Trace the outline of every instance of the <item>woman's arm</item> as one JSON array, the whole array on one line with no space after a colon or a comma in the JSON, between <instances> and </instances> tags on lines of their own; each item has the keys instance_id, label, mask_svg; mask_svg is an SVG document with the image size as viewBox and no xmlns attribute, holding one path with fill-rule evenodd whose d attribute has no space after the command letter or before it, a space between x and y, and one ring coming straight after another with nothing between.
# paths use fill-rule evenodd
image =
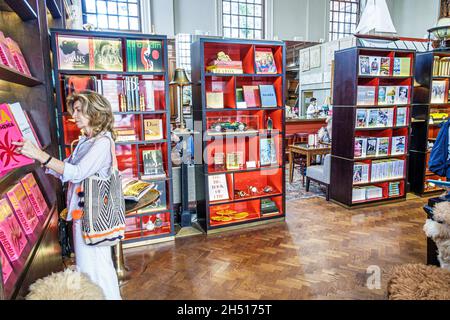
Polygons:
<instances>
[{"instance_id":1,"label":"woman's arm","mask_svg":"<svg viewBox=\"0 0 450 320\"><path fill-rule=\"evenodd\" d=\"M26 156L32 159L38 160L41 164L46 162L51 157L51 159L46 165L46 167L52 170L61 175L64 173L64 168L65 164L64 162L52 157L46 152L40 149L29 140L24 139L22 142L13 142L11 143L17 146L16 151L18 153Z\"/></svg>"}]
</instances>

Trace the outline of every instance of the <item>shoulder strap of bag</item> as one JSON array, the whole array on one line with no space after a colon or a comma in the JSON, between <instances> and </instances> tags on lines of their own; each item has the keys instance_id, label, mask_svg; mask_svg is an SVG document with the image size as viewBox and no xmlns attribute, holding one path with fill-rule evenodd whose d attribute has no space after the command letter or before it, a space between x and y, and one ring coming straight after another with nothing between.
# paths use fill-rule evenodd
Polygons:
<instances>
[{"instance_id":1,"label":"shoulder strap of bag","mask_svg":"<svg viewBox=\"0 0 450 320\"><path fill-rule=\"evenodd\" d=\"M112 169L118 170L118 164L115 149L115 142L111 137L107 136L109 139L111 143L111 149L112 165Z\"/></svg>"}]
</instances>

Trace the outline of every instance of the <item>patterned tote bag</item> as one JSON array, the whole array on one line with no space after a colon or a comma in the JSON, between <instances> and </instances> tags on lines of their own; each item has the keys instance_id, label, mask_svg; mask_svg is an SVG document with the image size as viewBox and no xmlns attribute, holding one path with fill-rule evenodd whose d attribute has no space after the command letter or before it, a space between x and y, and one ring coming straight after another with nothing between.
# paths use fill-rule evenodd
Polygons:
<instances>
[{"instance_id":1,"label":"patterned tote bag","mask_svg":"<svg viewBox=\"0 0 450 320\"><path fill-rule=\"evenodd\" d=\"M106 178L100 178L97 174L87 178L83 181L84 197L85 201L84 206L84 213L82 219L82 235L87 245L98 246L112 246L117 244L120 240L124 238L125 228L125 203L122 190L121 179L119 174L115 150L115 142L110 138L111 144L112 164L110 176Z\"/></svg>"}]
</instances>

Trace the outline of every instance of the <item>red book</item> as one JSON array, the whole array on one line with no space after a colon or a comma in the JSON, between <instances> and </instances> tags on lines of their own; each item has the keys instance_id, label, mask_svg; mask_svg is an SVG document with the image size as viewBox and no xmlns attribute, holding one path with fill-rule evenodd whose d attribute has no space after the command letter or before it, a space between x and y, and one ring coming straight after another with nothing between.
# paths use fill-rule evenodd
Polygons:
<instances>
[{"instance_id":1,"label":"red book","mask_svg":"<svg viewBox=\"0 0 450 320\"><path fill-rule=\"evenodd\" d=\"M29 173L21 179L22 185L26 193L37 216L40 217L45 215L48 213L49 209L40 189L39 188L34 177L32 173Z\"/></svg>"},{"instance_id":2,"label":"red book","mask_svg":"<svg viewBox=\"0 0 450 320\"><path fill-rule=\"evenodd\" d=\"M6 42L9 48L11 54L14 60L17 70L22 73L31 76L31 73L29 69L25 59L21 51L19 46L15 41L8 37L7 39L6 37Z\"/></svg>"},{"instance_id":3,"label":"red book","mask_svg":"<svg viewBox=\"0 0 450 320\"><path fill-rule=\"evenodd\" d=\"M243 85L242 88L243 86L244 99L247 105L247 107L260 107L261 103L259 91L259 87L256 85Z\"/></svg>"},{"instance_id":4,"label":"red book","mask_svg":"<svg viewBox=\"0 0 450 320\"><path fill-rule=\"evenodd\" d=\"M27 240L24 233L21 228L13 213L13 211L6 199L0 199L0 242L6 255L11 262L15 261L19 259L27 244Z\"/></svg>"},{"instance_id":5,"label":"red book","mask_svg":"<svg viewBox=\"0 0 450 320\"><path fill-rule=\"evenodd\" d=\"M24 230L27 235L32 234L36 228L39 222L38 218L30 202L24 189L21 184L17 184L7 192L7 196L15 212L15 214Z\"/></svg>"},{"instance_id":6,"label":"red book","mask_svg":"<svg viewBox=\"0 0 450 320\"><path fill-rule=\"evenodd\" d=\"M1 172L20 167L34 163L34 160L22 155L15 153L16 146L11 143L14 141L20 141L23 137L19 127L16 124L7 104L1 104L0 107L0 172Z\"/></svg>"},{"instance_id":7,"label":"red book","mask_svg":"<svg viewBox=\"0 0 450 320\"><path fill-rule=\"evenodd\" d=\"M8 67L15 69L17 69L16 65L15 64L14 59L10 51L7 41L4 36L4 35L0 30L0 63Z\"/></svg>"},{"instance_id":8,"label":"red book","mask_svg":"<svg viewBox=\"0 0 450 320\"><path fill-rule=\"evenodd\" d=\"M2 273L3 284L5 284L7 281L12 272L12 268L6 257L0 249L0 257Z\"/></svg>"}]
</instances>

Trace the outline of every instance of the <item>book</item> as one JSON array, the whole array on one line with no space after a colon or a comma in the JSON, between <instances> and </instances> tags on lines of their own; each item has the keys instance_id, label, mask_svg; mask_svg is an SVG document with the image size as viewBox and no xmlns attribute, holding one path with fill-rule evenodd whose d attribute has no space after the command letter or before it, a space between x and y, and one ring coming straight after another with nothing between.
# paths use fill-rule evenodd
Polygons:
<instances>
[{"instance_id":1,"label":"book","mask_svg":"<svg viewBox=\"0 0 450 320\"><path fill-rule=\"evenodd\" d=\"M271 48L264 48L256 47L255 50L255 57L256 73L261 74L275 74L277 73L277 69L273 54Z\"/></svg>"},{"instance_id":2,"label":"book","mask_svg":"<svg viewBox=\"0 0 450 320\"><path fill-rule=\"evenodd\" d=\"M206 92L206 100L207 108L218 109L223 109L224 107L224 92Z\"/></svg>"},{"instance_id":3,"label":"book","mask_svg":"<svg viewBox=\"0 0 450 320\"><path fill-rule=\"evenodd\" d=\"M383 76L389 76L390 74L390 58L388 57L381 57L380 60L380 75Z\"/></svg>"},{"instance_id":4,"label":"book","mask_svg":"<svg viewBox=\"0 0 450 320\"><path fill-rule=\"evenodd\" d=\"M3 33L3 32L0 31L0 63L5 66L13 69L17 69L14 59L11 53L6 39Z\"/></svg>"},{"instance_id":5,"label":"book","mask_svg":"<svg viewBox=\"0 0 450 320\"><path fill-rule=\"evenodd\" d=\"M244 95L243 88L236 88L236 107L239 108L247 108L247 104L244 98Z\"/></svg>"},{"instance_id":6,"label":"book","mask_svg":"<svg viewBox=\"0 0 450 320\"><path fill-rule=\"evenodd\" d=\"M6 255L10 262L13 262L19 259L24 250L27 245L27 241L26 237L13 213L13 211L9 204L7 199L0 199L0 243L2 246Z\"/></svg>"},{"instance_id":7,"label":"book","mask_svg":"<svg viewBox=\"0 0 450 320\"><path fill-rule=\"evenodd\" d=\"M137 72L159 72L163 71L163 42L154 40L143 39L137 40L131 39L127 39L126 45L127 57L127 70Z\"/></svg>"},{"instance_id":8,"label":"book","mask_svg":"<svg viewBox=\"0 0 450 320\"><path fill-rule=\"evenodd\" d=\"M363 128L367 127L367 111L369 110L363 109L357 109L356 112L356 128Z\"/></svg>"},{"instance_id":9,"label":"book","mask_svg":"<svg viewBox=\"0 0 450 320\"><path fill-rule=\"evenodd\" d=\"M226 169L229 170L236 170L242 168L244 164L244 156L243 152L237 151L239 152L230 152L226 154Z\"/></svg>"},{"instance_id":10,"label":"book","mask_svg":"<svg viewBox=\"0 0 450 320\"><path fill-rule=\"evenodd\" d=\"M259 89L261 101L261 106L264 107L277 107L277 98L274 87L273 85L259 85Z\"/></svg>"},{"instance_id":11,"label":"book","mask_svg":"<svg viewBox=\"0 0 450 320\"><path fill-rule=\"evenodd\" d=\"M380 108L382 109L378 109L378 114L376 127L392 127L393 123L393 108Z\"/></svg>"},{"instance_id":12,"label":"book","mask_svg":"<svg viewBox=\"0 0 450 320\"><path fill-rule=\"evenodd\" d=\"M160 80L140 80L139 83L139 89L140 95L144 96L144 111L154 111L158 109L164 109L165 103L165 82Z\"/></svg>"},{"instance_id":13,"label":"book","mask_svg":"<svg viewBox=\"0 0 450 320\"><path fill-rule=\"evenodd\" d=\"M275 142L274 138L260 138L260 165L263 166L276 164L278 163L277 158L277 151L275 146Z\"/></svg>"},{"instance_id":14,"label":"book","mask_svg":"<svg viewBox=\"0 0 450 320\"><path fill-rule=\"evenodd\" d=\"M34 231L39 224L39 220L30 202L26 193L21 184L17 184L9 190L6 194L14 211L15 214L23 229L27 235L33 234Z\"/></svg>"},{"instance_id":15,"label":"book","mask_svg":"<svg viewBox=\"0 0 450 320\"><path fill-rule=\"evenodd\" d=\"M374 199L378 199L383 197L383 190L381 187L371 186L367 186L369 187L365 187L366 195L366 199L369 200Z\"/></svg>"},{"instance_id":16,"label":"book","mask_svg":"<svg viewBox=\"0 0 450 320\"><path fill-rule=\"evenodd\" d=\"M8 105L14 118L15 122L19 128L22 134L23 138L29 140L38 147L42 147L31 124L30 120L27 115L23 110L19 102Z\"/></svg>"},{"instance_id":17,"label":"book","mask_svg":"<svg viewBox=\"0 0 450 320\"><path fill-rule=\"evenodd\" d=\"M386 87L386 103L384 104L391 105L395 104L396 100L397 92L397 87L395 86L390 86Z\"/></svg>"},{"instance_id":18,"label":"book","mask_svg":"<svg viewBox=\"0 0 450 320\"><path fill-rule=\"evenodd\" d=\"M102 79L100 83L101 87L98 87L97 90L100 93L108 100L111 105L112 112L121 112L121 104L120 100L123 93L123 82L119 80L113 79Z\"/></svg>"},{"instance_id":19,"label":"book","mask_svg":"<svg viewBox=\"0 0 450 320\"><path fill-rule=\"evenodd\" d=\"M15 153L16 146L11 143L14 141L18 141L22 139L22 134L19 127L15 122L11 112L7 104L1 104L0 107L0 172L8 171L13 169L34 163L34 160L22 155Z\"/></svg>"},{"instance_id":20,"label":"book","mask_svg":"<svg viewBox=\"0 0 450 320\"><path fill-rule=\"evenodd\" d=\"M57 54L58 68L61 70L91 70L91 63L90 54L91 56L90 43L89 38L83 37L64 35L65 36L57 35L56 37L57 47L58 49Z\"/></svg>"},{"instance_id":21,"label":"book","mask_svg":"<svg viewBox=\"0 0 450 320\"><path fill-rule=\"evenodd\" d=\"M367 140L367 144L366 155L367 157L376 156L377 144L377 138L368 138Z\"/></svg>"},{"instance_id":22,"label":"book","mask_svg":"<svg viewBox=\"0 0 450 320\"><path fill-rule=\"evenodd\" d=\"M359 75L370 75L370 67L369 56L365 56L361 55L359 57Z\"/></svg>"},{"instance_id":23,"label":"book","mask_svg":"<svg viewBox=\"0 0 450 320\"><path fill-rule=\"evenodd\" d=\"M370 71L370 75L376 76L380 75L380 69L381 57L375 56L371 56L369 57Z\"/></svg>"},{"instance_id":24,"label":"book","mask_svg":"<svg viewBox=\"0 0 450 320\"><path fill-rule=\"evenodd\" d=\"M259 87L256 85L244 85L243 87L244 97L247 107L259 107L261 106L261 102L259 92Z\"/></svg>"},{"instance_id":25,"label":"book","mask_svg":"<svg viewBox=\"0 0 450 320\"><path fill-rule=\"evenodd\" d=\"M12 269L11 265L4 254L3 253L1 249L0 252L0 264L2 272L2 276L3 284L4 286L6 284L9 278L12 273L13 269Z\"/></svg>"},{"instance_id":26,"label":"book","mask_svg":"<svg viewBox=\"0 0 450 320\"><path fill-rule=\"evenodd\" d=\"M367 127L377 127L378 125L378 123L379 109L370 109L368 110Z\"/></svg>"},{"instance_id":27,"label":"book","mask_svg":"<svg viewBox=\"0 0 450 320\"><path fill-rule=\"evenodd\" d=\"M405 107L398 107L396 110L396 126L406 126L407 124L407 108Z\"/></svg>"},{"instance_id":28,"label":"book","mask_svg":"<svg viewBox=\"0 0 450 320\"><path fill-rule=\"evenodd\" d=\"M396 88L396 92L395 103L398 104L407 104L409 101L409 87L407 86L397 86Z\"/></svg>"},{"instance_id":29,"label":"book","mask_svg":"<svg viewBox=\"0 0 450 320\"><path fill-rule=\"evenodd\" d=\"M367 164L362 162L358 162L354 164L353 177L353 183L366 183L368 182L369 172L369 164Z\"/></svg>"},{"instance_id":30,"label":"book","mask_svg":"<svg viewBox=\"0 0 450 320\"><path fill-rule=\"evenodd\" d=\"M355 138L354 151L354 157L357 158L362 158L366 157L367 142L367 138L357 137Z\"/></svg>"},{"instance_id":31,"label":"book","mask_svg":"<svg viewBox=\"0 0 450 320\"><path fill-rule=\"evenodd\" d=\"M226 176L225 174L220 174L216 175L209 175L208 178L209 201L213 201L228 200L229 198L228 186Z\"/></svg>"},{"instance_id":32,"label":"book","mask_svg":"<svg viewBox=\"0 0 450 320\"><path fill-rule=\"evenodd\" d=\"M365 188L357 187L352 189L352 200L353 202L366 200L366 190Z\"/></svg>"},{"instance_id":33,"label":"book","mask_svg":"<svg viewBox=\"0 0 450 320\"><path fill-rule=\"evenodd\" d=\"M159 140L163 139L163 128L162 119L144 119L144 140L147 141Z\"/></svg>"},{"instance_id":34,"label":"book","mask_svg":"<svg viewBox=\"0 0 450 320\"><path fill-rule=\"evenodd\" d=\"M388 195L389 197L393 197L400 196L400 182L390 182L389 184L388 191Z\"/></svg>"},{"instance_id":35,"label":"book","mask_svg":"<svg viewBox=\"0 0 450 320\"><path fill-rule=\"evenodd\" d=\"M434 104L445 103L446 94L447 88L446 81L434 80L432 82L431 96L431 100L430 102Z\"/></svg>"},{"instance_id":36,"label":"book","mask_svg":"<svg viewBox=\"0 0 450 320\"><path fill-rule=\"evenodd\" d=\"M98 91L97 84L97 79L95 76L73 75L65 75L64 78L65 97L67 97L74 93L79 93L83 91L89 90L94 91Z\"/></svg>"},{"instance_id":37,"label":"book","mask_svg":"<svg viewBox=\"0 0 450 320\"><path fill-rule=\"evenodd\" d=\"M166 177L166 173L164 169L162 151L158 149L152 150L143 150L142 153L143 163L144 175L140 178L144 180L149 179L157 179Z\"/></svg>"},{"instance_id":38,"label":"book","mask_svg":"<svg viewBox=\"0 0 450 320\"><path fill-rule=\"evenodd\" d=\"M154 185L153 190L157 190L160 194L158 200L153 203L150 205L139 210L138 211L139 214L144 213L154 212L156 211L167 210L167 206L166 187L166 181L154 181L153 183Z\"/></svg>"},{"instance_id":39,"label":"book","mask_svg":"<svg viewBox=\"0 0 450 320\"><path fill-rule=\"evenodd\" d=\"M377 160L372 162L371 169L371 182L383 181L393 179L400 179L404 178L404 169L405 161L400 159L388 159L384 160Z\"/></svg>"},{"instance_id":40,"label":"book","mask_svg":"<svg viewBox=\"0 0 450 320\"><path fill-rule=\"evenodd\" d=\"M396 76L410 76L411 74L411 58L405 57L396 57L394 58L394 62L393 75Z\"/></svg>"},{"instance_id":41,"label":"book","mask_svg":"<svg viewBox=\"0 0 450 320\"><path fill-rule=\"evenodd\" d=\"M20 181L36 214L39 217L46 216L49 211L46 201L32 173L29 173L23 177Z\"/></svg>"},{"instance_id":42,"label":"book","mask_svg":"<svg viewBox=\"0 0 450 320\"><path fill-rule=\"evenodd\" d=\"M151 189L154 187L153 183L143 181L131 178L124 178L122 182L122 188L125 200L138 201Z\"/></svg>"},{"instance_id":43,"label":"book","mask_svg":"<svg viewBox=\"0 0 450 320\"><path fill-rule=\"evenodd\" d=\"M406 137L404 136L393 136L392 139L391 151L391 155L398 155L405 154L405 147Z\"/></svg>"},{"instance_id":44,"label":"book","mask_svg":"<svg viewBox=\"0 0 450 320\"><path fill-rule=\"evenodd\" d=\"M380 86L378 92L378 105L386 105L387 103L387 87L385 86Z\"/></svg>"},{"instance_id":45,"label":"book","mask_svg":"<svg viewBox=\"0 0 450 320\"><path fill-rule=\"evenodd\" d=\"M389 137L379 137L381 138L377 138L377 145L376 152L376 156L384 156L388 155L389 151Z\"/></svg>"},{"instance_id":46,"label":"book","mask_svg":"<svg viewBox=\"0 0 450 320\"><path fill-rule=\"evenodd\" d=\"M96 38L98 37L89 40L92 41L93 53L93 57L94 63L93 70L119 71L120 72L124 71L123 68L122 45L122 40L119 38Z\"/></svg>"},{"instance_id":47,"label":"book","mask_svg":"<svg viewBox=\"0 0 450 320\"><path fill-rule=\"evenodd\" d=\"M374 105L375 103L375 86L358 86L357 90L357 105Z\"/></svg>"},{"instance_id":48,"label":"book","mask_svg":"<svg viewBox=\"0 0 450 320\"><path fill-rule=\"evenodd\" d=\"M31 73L28 66L26 61L18 44L12 39L8 37L7 36L6 40L10 53L13 59L17 70L21 73L31 76Z\"/></svg>"}]
</instances>

